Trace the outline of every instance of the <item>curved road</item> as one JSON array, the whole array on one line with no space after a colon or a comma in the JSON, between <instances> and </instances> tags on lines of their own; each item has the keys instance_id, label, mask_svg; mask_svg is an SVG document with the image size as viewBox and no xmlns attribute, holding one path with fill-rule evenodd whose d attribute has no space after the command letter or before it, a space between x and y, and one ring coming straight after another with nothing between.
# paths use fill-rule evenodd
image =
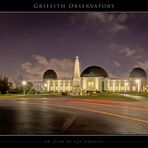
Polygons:
<instances>
[{"instance_id":1,"label":"curved road","mask_svg":"<svg viewBox=\"0 0 148 148\"><path fill-rule=\"evenodd\" d=\"M99 101L88 99L59 98L47 99L49 98L35 99L30 99L23 98L19 99L0 99L0 135L7 134L16 134L14 135L20 134L35 135L33 134L50 135L57 135L66 134L70 135L77 134L85 135L112 134L110 135L117 134L148 134L148 102L143 104L132 102L103 101Z\"/></svg>"}]
</instances>

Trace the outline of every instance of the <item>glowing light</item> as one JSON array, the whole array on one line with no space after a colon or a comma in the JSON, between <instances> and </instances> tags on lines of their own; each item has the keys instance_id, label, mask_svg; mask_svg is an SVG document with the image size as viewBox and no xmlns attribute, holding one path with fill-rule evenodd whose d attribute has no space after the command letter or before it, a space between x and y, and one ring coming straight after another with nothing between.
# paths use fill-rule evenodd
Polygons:
<instances>
[{"instance_id":1,"label":"glowing light","mask_svg":"<svg viewBox=\"0 0 148 148\"><path fill-rule=\"evenodd\" d=\"M44 87L47 87L47 84L44 84Z\"/></svg>"},{"instance_id":2,"label":"glowing light","mask_svg":"<svg viewBox=\"0 0 148 148\"><path fill-rule=\"evenodd\" d=\"M140 91L140 80L138 79L136 80L138 92Z\"/></svg>"},{"instance_id":3,"label":"glowing light","mask_svg":"<svg viewBox=\"0 0 148 148\"><path fill-rule=\"evenodd\" d=\"M127 86L130 84L126 83L124 84Z\"/></svg>"},{"instance_id":4,"label":"glowing light","mask_svg":"<svg viewBox=\"0 0 148 148\"><path fill-rule=\"evenodd\" d=\"M25 96L25 92L26 90L25 91L26 87L25 89L27 82L26 81L22 81L23 89L24 92L23 92Z\"/></svg>"},{"instance_id":5,"label":"glowing light","mask_svg":"<svg viewBox=\"0 0 148 148\"><path fill-rule=\"evenodd\" d=\"M26 81L22 81L22 85L24 85L24 86L28 83Z\"/></svg>"}]
</instances>

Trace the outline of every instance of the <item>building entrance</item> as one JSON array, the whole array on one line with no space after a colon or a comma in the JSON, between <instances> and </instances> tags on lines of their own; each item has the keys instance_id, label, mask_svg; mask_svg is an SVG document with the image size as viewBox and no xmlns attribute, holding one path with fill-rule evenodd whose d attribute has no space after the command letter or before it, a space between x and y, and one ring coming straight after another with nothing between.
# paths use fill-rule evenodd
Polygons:
<instances>
[{"instance_id":1,"label":"building entrance","mask_svg":"<svg viewBox=\"0 0 148 148\"><path fill-rule=\"evenodd\" d=\"M95 91L95 83L93 81L89 81L87 84L87 91Z\"/></svg>"}]
</instances>

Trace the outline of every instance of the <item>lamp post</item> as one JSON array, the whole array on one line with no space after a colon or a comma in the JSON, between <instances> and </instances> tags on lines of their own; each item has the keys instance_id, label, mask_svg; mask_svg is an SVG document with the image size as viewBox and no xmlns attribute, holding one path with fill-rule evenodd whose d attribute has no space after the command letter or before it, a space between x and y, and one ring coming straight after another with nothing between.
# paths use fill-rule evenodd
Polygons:
<instances>
[{"instance_id":1,"label":"lamp post","mask_svg":"<svg viewBox=\"0 0 148 148\"><path fill-rule=\"evenodd\" d=\"M27 82L26 81L22 81L23 88L23 92L25 96L25 89Z\"/></svg>"}]
</instances>

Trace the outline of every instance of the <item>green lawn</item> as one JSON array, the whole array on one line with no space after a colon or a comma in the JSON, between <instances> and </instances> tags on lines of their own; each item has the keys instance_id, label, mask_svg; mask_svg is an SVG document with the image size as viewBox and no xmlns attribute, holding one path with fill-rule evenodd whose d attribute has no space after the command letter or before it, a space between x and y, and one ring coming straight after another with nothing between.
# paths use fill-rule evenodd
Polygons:
<instances>
[{"instance_id":1,"label":"green lawn","mask_svg":"<svg viewBox=\"0 0 148 148\"><path fill-rule=\"evenodd\" d=\"M87 99L102 100L117 101L128 101L132 102L133 101L138 101L134 99L127 97L119 95L121 94L115 93L108 93L110 94L106 93L101 93L95 96L74 96L73 98L83 99Z\"/></svg>"},{"instance_id":2,"label":"green lawn","mask_svg":"<svg viewBox=\"0 0 148 148\"><path fill-rule=\"evenodd\" d=\"M35 95L0 95L0 98L48 98L59 97L62 95L58 94L53 94L55 95L51 94L39 94Z\"/></svg>"},{"instance_id":3,"label":"green lawn","mask_svg":"<svg viewBox=\"0 0 148 148\"><path fill-rule=\"evenodd\" d=\"M127 101L131 102L133 101L137 101L137 100L123 96L119 95L121 94L115 93L101 93L97 95L89 96L61 96L63 95L56 93L58 94L45 94L29 95L0 95L0 99L9 98L48 98L63 97L67 97L81 99L86 99L101 100L116 101Z\"/></svg>"}]
</instances>

